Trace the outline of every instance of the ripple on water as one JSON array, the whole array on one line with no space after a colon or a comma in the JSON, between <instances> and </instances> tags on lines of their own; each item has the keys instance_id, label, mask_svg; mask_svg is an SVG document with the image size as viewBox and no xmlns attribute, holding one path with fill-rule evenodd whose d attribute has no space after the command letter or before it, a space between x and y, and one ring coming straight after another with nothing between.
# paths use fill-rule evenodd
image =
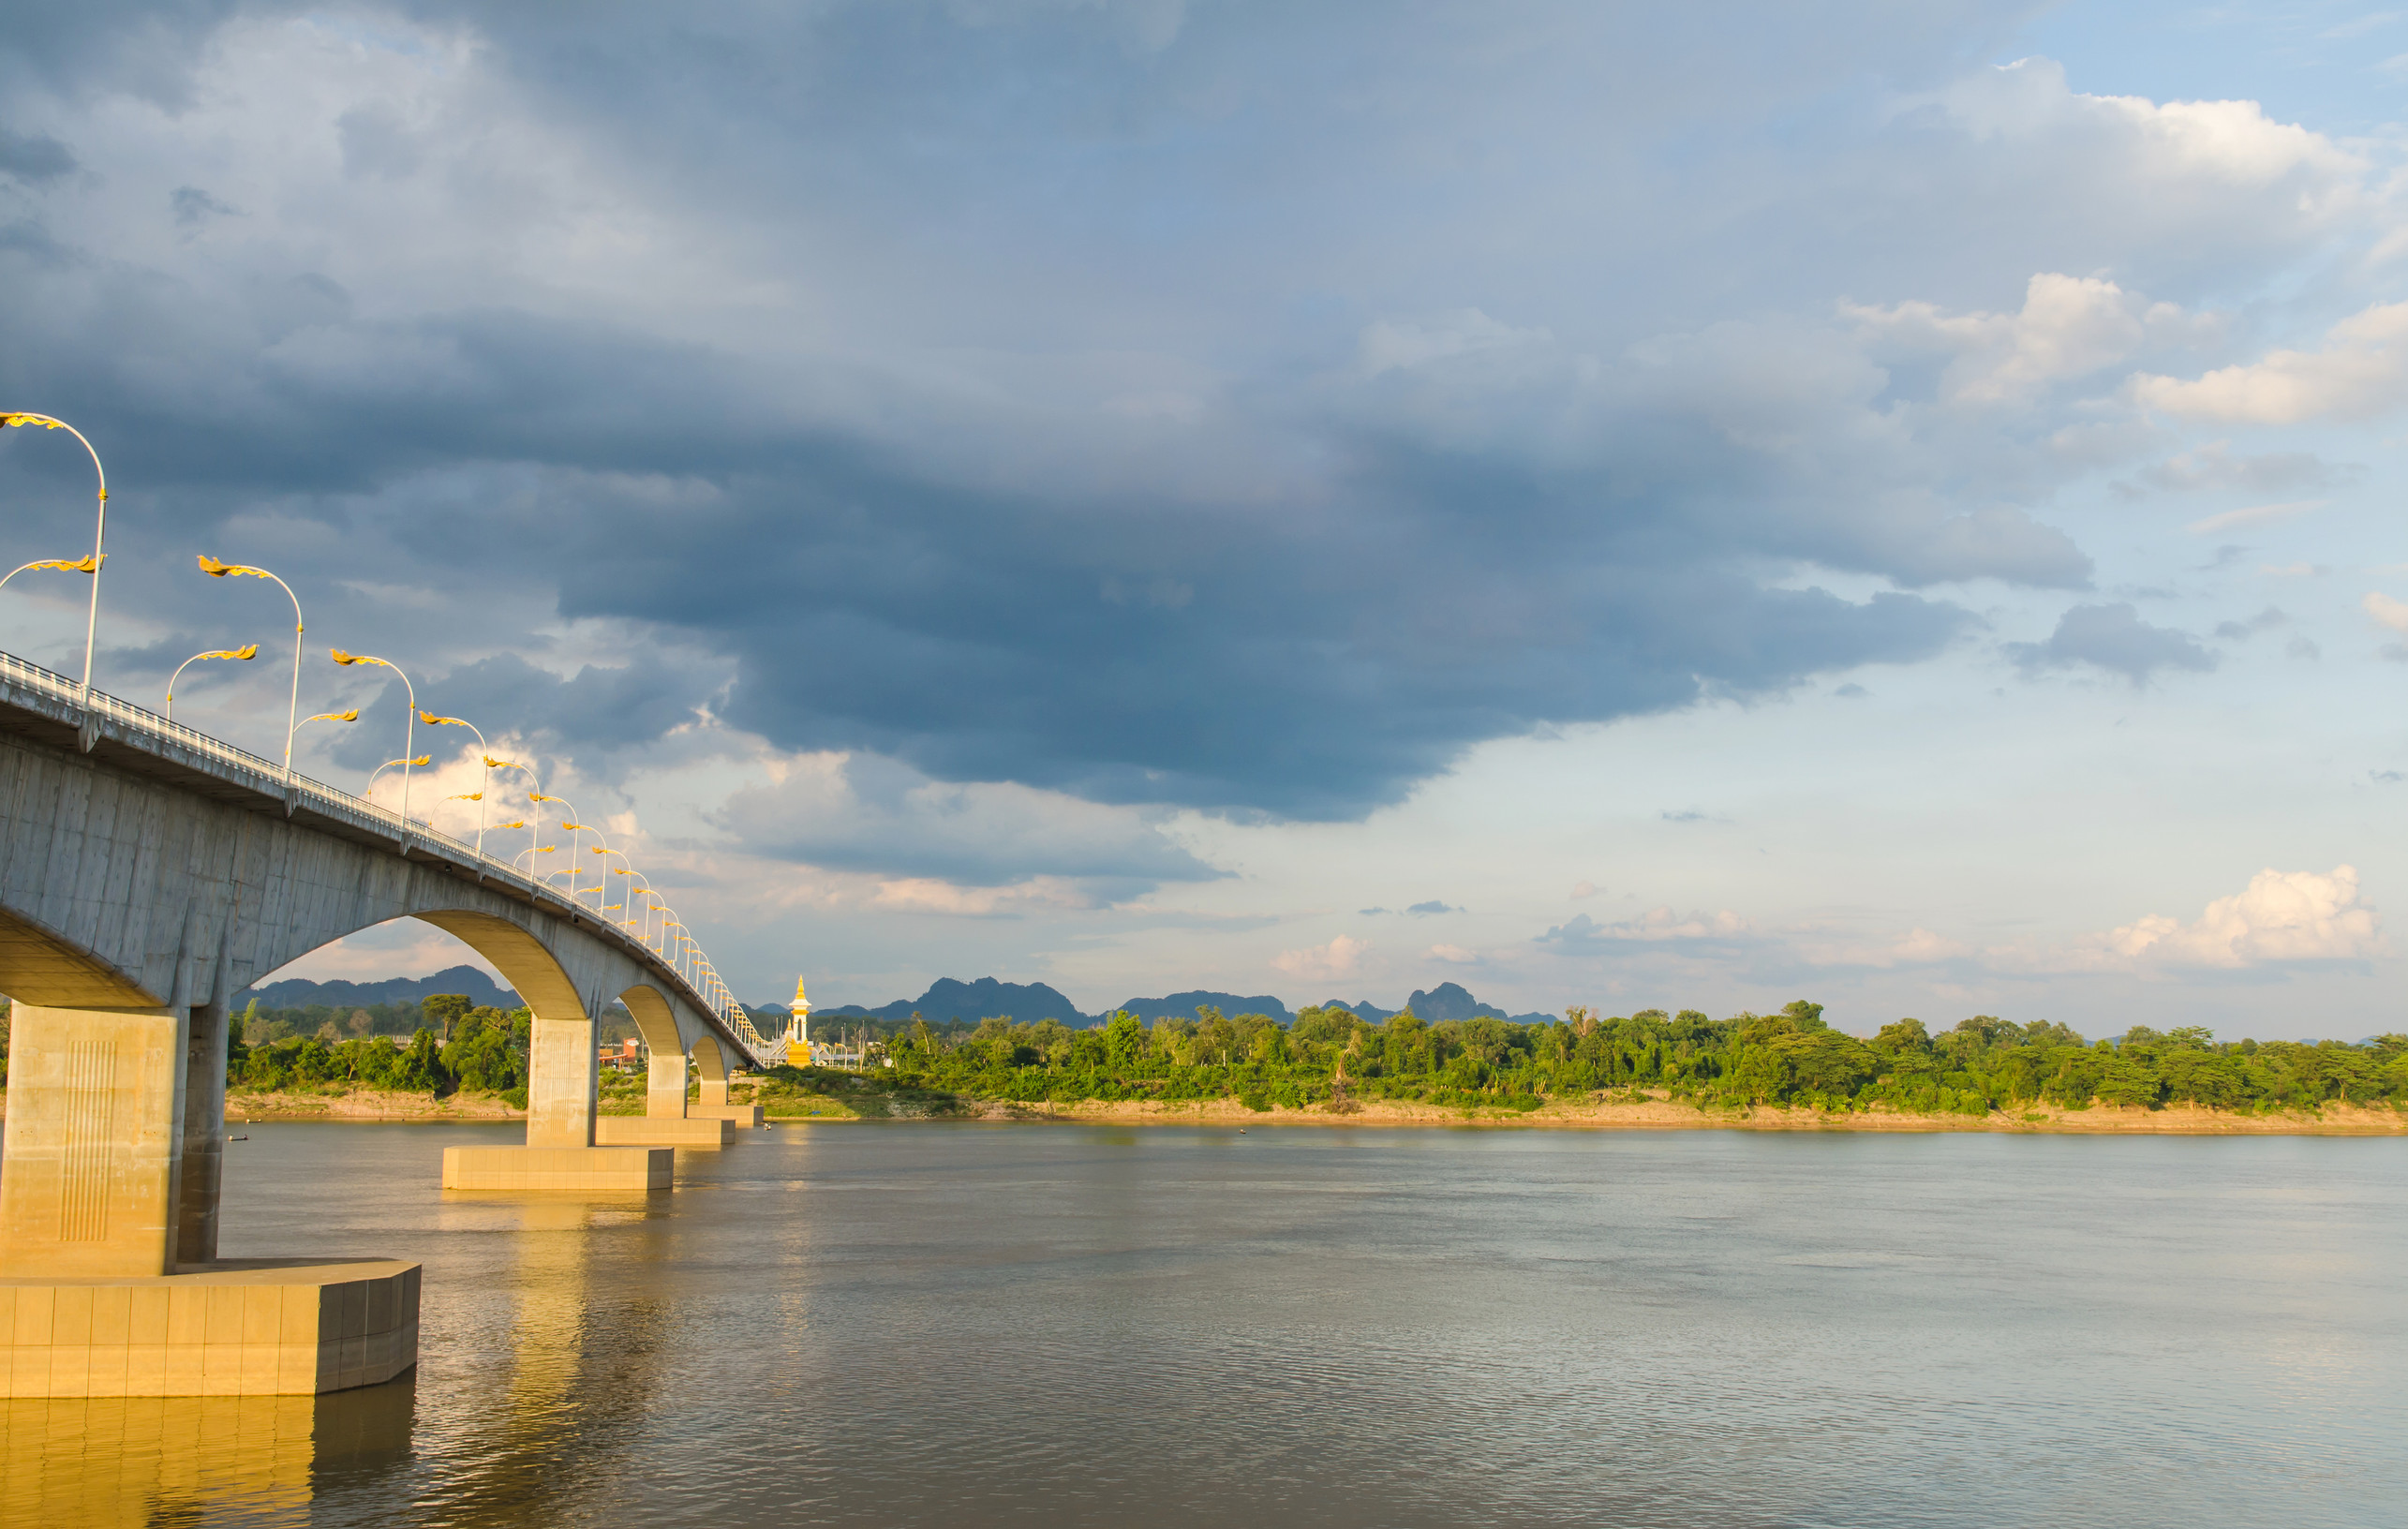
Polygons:
<instances>
[{"instance_id":1,"label":"ripple on water","mask_svg":"<svg viewBox=\"0 0 2408 1529\"><path fill-rule=\"evenodd\" d=\"M721 1154L683 1154L675 1195L520 1203L435 1191L440 1150L507 1127L258 1125L229 1158L228 1253L394 1253L426 1261L422 1368L409 1382L317 1401L8 1403L1 1500L12 1523L917 1523L1843 1525L2359 1525L2408 1486L2396 1420L2408 1402L2408 1143L1446 1133L855 1125L751 1135Z\"/></svg>"}]
</instances>

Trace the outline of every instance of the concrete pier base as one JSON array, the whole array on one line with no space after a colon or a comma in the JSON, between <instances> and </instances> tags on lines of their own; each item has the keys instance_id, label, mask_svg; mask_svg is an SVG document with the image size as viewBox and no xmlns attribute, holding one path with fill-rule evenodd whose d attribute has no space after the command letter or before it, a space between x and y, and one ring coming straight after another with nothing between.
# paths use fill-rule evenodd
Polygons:
<instances>
[{"instance_id":1,"label":"concrete pier base","mask_svg":"<svg viewBox=\"0 0 2408 1529\"><path fill-rule=\"evenodd\" d=\"M550 1190L642 1192L673 1188L675 1151L667 1147L600 1146L592 1147L454 1147L444 1150L442 1187L448 1190Z\"/></svg>"},{"instance_id":2,"label":"concrete pier base","mask_svg":"<svg viewBox=\"0 0 2408 1529\"><path fill-rule=\"evenodd\" d=\"M763 1123L763 1108L757 1105L705 1104L689 1105L689 1119L719 1120L732 1122L735 1126L746 1129L756 1128Z\"/></svg>"},{"instance_id":3,"label":"concrete pier base","mask_svg":"<svg viewBox=\"0 0 2408 1529\"><path fill-rule=\"evenodd\" d=\"M257 1259L227 1261L171 1276L0 1277L0 1395L11 1398L304 1395L379 1384L409 1371L417 1362L421 1266L389 1259L337 1263Z\"/></svg>"},{"instance_id":4,"label":"concrete pier base","mask_svg":"<svg viewBox=\"0 0 2408 1529\"><path fill-rule=\"evenodd\" d=\"M726 1146L733 1137L733 1124L729 1120L709 1118L597 1117L594 1122L596 1146L661 1146L715 1150Z\"/></svg>"}]
</instances>

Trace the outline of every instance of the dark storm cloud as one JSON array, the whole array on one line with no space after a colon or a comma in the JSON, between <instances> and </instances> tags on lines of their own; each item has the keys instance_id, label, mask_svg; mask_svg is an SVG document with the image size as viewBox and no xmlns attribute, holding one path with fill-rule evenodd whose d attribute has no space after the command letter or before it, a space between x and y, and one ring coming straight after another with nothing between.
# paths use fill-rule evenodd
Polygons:
<instances>
[{"instance_id":1,"label":"dark storm cloud","mask_svg":"<svg viewBox=\"0 0 2408 1529\"><path fill-rule=\"evenodd\" d=\"M98 427L125 489L126 545L236 556L251 535L315 590L363 580L424 592L424 609L360 597L338 613L349 645L429 654L425 703L588 750L644 742L691 720L697 703L785 748L870 750L935 781L1019 781L1107 801L1343 818L1394 800L1483 740L1788 689L1821 674L1936 654L1971 620L1939 586L1973 579L2083 588L2089 561L2014 497L2045 477L2003 448L1902 438L1895 377L1814 319L1717 325L1735 289L1827 312L1842 232L1798 207L1782 239L1730 240L1719 192L1676 206L1596 143L1661 130L1716 132L1879 70L1931 83L2014 9L1899 7L1794 28L1779 67L1691 71L1698 89L1671 90L1660 60L1719 57L1731 16L1598 22L1580 9L1520 8L1508 66L1356 12L1232 7L1110 11L836 6L796 19L396 10L481 25L498 86L474 109L525 108L617 172L590 242L640 244L646 219L779 252L750 276L800 289L813 320L751 345L748 326L679 322L575 284L529 292L458 256L454 285L349 275L339 225L278 245L275 197L185 164L162 171L142 215L253 243L211 263L128 254L69 229L65 175L0 246L0 390ZM19 75L175 98L162 62L220 13L199 7L51 22L14 41ZM394 199L463 177L446 144L480 129L364 98L308 124L346 179ZM598 665L528 659L556 616L676 635L686 657ZM1382 88L1346 99L1281 87L1353 47L1373 49ZM428 247L512 215L507 200L436 205ZM182 572L138 594L179 622L213 595ZM726 276L663 262L616 290L682 291ZM1491 121L1523 148L1469 163L1456 124ZM1097 850L1093 866L1182 873L1150 845ZM1922 119L1875 144L1877 159L1946 136ZM28 455L0 471L65 485L73 465ZM850 854L818 820L794 842ZM1898 586L1843 598L1833 572ZM1562 205L1569 224L1494 227ZM1108 353L1143 384L1099 383ZM2034 254L1998 257L2018 291Z\"/></svg>"},{"instance_id":2,"label":"dark storm cloud","mask_svg":"<svg viewBox=\"0 0 2408 1529\"><path fill-rule=\"evenodd\" d=\"M0 172L23 182L37 184L64 176L77 167L73 156L60 141L41 134L22 135L0 129Z\"/></svg>"},{"instance_id":3,"label":"dark storm cloud","mask_svg":"<svg viewBox=\"0 0 2408 1529\"><path fill-rule=\"evenodd\" d=\"M2153 626L2139 619L2133 606L2128 603L2074 606L2066 612L2049 639L2040 644L2007 644L2007 652L2027 674L2087 664L2120 675L2138 687L2159 669L2207 671L2216 667L2217 658L2179 631Z\"/></svg>"}]
</instances>

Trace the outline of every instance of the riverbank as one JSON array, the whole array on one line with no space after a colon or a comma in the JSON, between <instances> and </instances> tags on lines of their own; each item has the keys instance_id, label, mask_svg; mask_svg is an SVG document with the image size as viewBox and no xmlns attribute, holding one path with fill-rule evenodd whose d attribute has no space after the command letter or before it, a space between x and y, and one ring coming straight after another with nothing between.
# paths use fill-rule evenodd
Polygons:
<instances>
[{"instance_id":1,"label":"riverbank","mask_svg":"<svg viewBox=\"0 0 2408 1529\"><path fill-rule=\"evenodd\" d=\"M321 1119L366 1122L421 1121L432 1121L524 1120L526 1112L496 1095L458 1093L438 1097L424 1092L354 1089L336 1093L321 1093L312 1091L230 1091L225 1111L230 1123L253 1121Z\"/></svg>"},{"instance_id":2,"label":"riverbank","mask_svg":"<svg viewBox=\"0 0 2408 1529\"><path fill-rule=\"evenodd\" d=\"M1232 1099L1183 1103L1089 1101L1077 1104L967 1101L950 1110L920 1108L898 1100L884 1118L1079 1122L1135 1125L1205 1124L1238 1126L1433 1126L1594 1130L1712 1130L2097 1135L2408 1136L2408 1111L2336 1104L2318 1111L2240 1113L2181 1105L2156 1109L2100 1105L2077 1111L2046 1106L1979 1116L1823 1111L1760 1106L1746 1109L1710 1109L1656 1095L1600 1103L1551 1103L1534 1110L1474 1109L1381 1100L1364 1101L1343 1112L1324 1105L1256 1111ZM769 1113L768 1119L811 1124L814 1117ZM830 1122L846 1117L823 1114L817 1121Z\"/></svg>"},{"instance_id":3,"label":"riverbank","mask_svg":"<svg viewBox=\"0 0 2408 1529\"><path fill-rule=\"evenodd\" d=\"M2233 1112L2185 1105L2154 1109L2100 1105L2077 1111L2044 1106L1980 1116L1821 1111L1762 1106L1742 1110L1706 1108L1659 1096L1544 1105L1536 1110L1476 1109L1383 1100L1363 1101L1342 1112L1325 1105L1256 1111L1236 1101L1030 1103L990 1100L930 1101L872 1095L842 1100L826 1096L765 1099L765 1118L780 1123L830 1124L864 1120L1022 1121L1136 1125L1316 1126L1423 1126L1592 1130L1710 1130L2095 1135L2408 1136L2408 1110L2334 1104L2319 1111ZM228 1121L319 1120L354 1122L516 1121L527 1113L494 1095L458 1094L438 1098L422 1093L359 1089L331 1094L309 1091L232 1092L228 1097ZM639 1114L642 1108L608 1100L603 1114ZM0 1117L6 1117L7 1093L0 1090Z\"/></svg>"}]
</instances>

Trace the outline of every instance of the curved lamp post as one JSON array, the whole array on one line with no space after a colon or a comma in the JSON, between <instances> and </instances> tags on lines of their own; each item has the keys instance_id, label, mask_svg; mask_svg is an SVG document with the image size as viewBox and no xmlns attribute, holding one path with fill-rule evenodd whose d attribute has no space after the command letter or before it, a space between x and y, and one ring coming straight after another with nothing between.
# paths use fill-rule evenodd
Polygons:
<instances>
[{"instance_id":1,"label":"curved lamp post","mask_svg":"<svg viewBox=\"0 0 2408 1529\"><path fill-rule=\"evenodd\" d=\"M377 778L385 770L397 765L408 767L424 767L430 761L432 755L422 755L415 758L399 758L386 762L372 771L365 793L372 793Z\"/></svg>"},{"instance_id":2,"label":"curved lamp post","mask_svg":"<svg viewBox=\"0 0 2408 1529\"><path fill-rule=\"evenodd\" d=\"M90 573L97 573L101 559L87 557L78 560L52 559L34 560L19 566L4 575L0 575L0 587L19 573L34 571L53 571Z\"/></svg>"},{"instance_id":3,"label":"curved lamp post","mask_svg":"<svg viewBox=\"0 0 2408 1529\"><path fill-rule=\"evenodd\" d=\"M285 786L289 796L291 778L293 739L297 730L297 698L303 646L304 624L296 595L280 577L257 567L224 563L206 555L196 555L200 571L212 577L222 578L231 575L253 576L274 582L286 592L292 604L296 621L293 666L285 755Z\"/></svg>"},{"instance_id":4,"label":"curved lamp post","mask_svg":"<svg viewBox=\"0 0 2408 1529\"><path fill-rule=\"evenodd\" d=\"M530 832L530 844L540 837L541 804L549 802L567 806L561 798L545 795L537 789L531 789L529 793L530 815L528 822Z\"/></svg>"},{"instance_id":5,"label":"curved lamp post","mask_svg":"<svg viewBox=\"0 0 2408 1529\"><path fill-rule=\"evenodd\" d=\"M532 880L541 880L536 875L531 856L539 854L555 853L557 846L531 846L528 850L520 852L511 862L512 868L515 870L520 858L527 858L529 862L526 874Z\"/></svg>"},{"instance_id":6,"label":"curved lamp post","mask_svg":"<svg viewBox=\"0 0 2408 1529\"><path fill-rule=\"evenodd\" d=\"M82 705L88 710L92 681L94 645L96 635L99 572L105 560L105 523L108 497L104 469L92 443L71 425L54 418L35 412L0 412L0 429L21 425L39 425L47 429L65 429L85 447L98 476L97 514L95 544L88 570L81 565L52 565L90 572L93 582L87 623L87 643L82 688Z\"/></svg>"},{"instance_id":7,"label":"curved lamp post","mask_svg":"<svg viewBox=\"0 0 2408 1529\"><path fill-rule=\"evenodd\" d=\"M484 783L465 797L445 797L445 802L474 802L477 806L477 853L484 855L484 785L494 785L494 765L489 764L484 771ZM429 727L468 727L468 732L477 732L477 759L484 759L484 736L472 722L464 722L458 718L440 718L430 710L422 710L418 718Z\"/></svg>"},{"instance_id":8,"label":"curved lamp post","mask_svg":"<svg viewBox=\"0 0 2408 1529\"><path fill-rule=\"evenodd\" d=\"M195 662L206 660L221 660L247 661L257 657L258 646L252 643L239 649L207 651L196 654L185 661L172 675L166 691L164 718L169 721L172 720L173 688L184 670Z\"/></svg>"},{"instance_id":9,"label":"curved lamp post","mask_svg":"<svg viewBox=\"0 0 2408 1529\"><path fill-rule=\"evenodd\" d=\"M410 770L417 762L409 758L409 750L414 742L414 729L417 711L414 696L414 689L406 674L389 661L370 655L351 655L338 648L330 649L330 657L340 666L368 664L389 668L404 681L409 710L406 720L405 754L397 763L403 765L403 783L400 807L403 840L406 849L409 821L408 813Z\"/></svg>"},{"instance_id":10,"label":"curved lamp post","mask_svg":"<svg viewBox=\"0 0 2408 1529\"><path fill-rule=\"evenodd\" d=\"M606 896L607 883L602 875L603 870L618 868L598 867L597 883L597 906L602 911L609 911L601 907ZM617 856L625 861L625 853L604 847L598 846L587 852L596 856Z\"/></svg>"}]
</instances>

